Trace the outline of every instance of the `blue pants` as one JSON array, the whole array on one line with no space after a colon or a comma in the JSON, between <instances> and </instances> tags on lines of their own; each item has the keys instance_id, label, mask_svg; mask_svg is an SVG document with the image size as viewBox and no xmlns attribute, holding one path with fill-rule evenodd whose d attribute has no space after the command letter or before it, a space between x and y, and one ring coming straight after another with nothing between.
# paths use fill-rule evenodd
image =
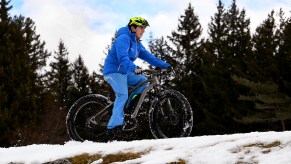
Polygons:
<instances>
[{"instance_id":1,"label":"blue pants","mask_svg":"<svg viewBox=\"0 0 291 164\"><path fill-rule=\"evenodd\" d=\"M108 129L111 129L116 126L125 124L124 123L124 106L128 98L128 87L130 87L134 86L143 81L148 79L145 76L141 75L136 75L135 73L128 71L127 74L114 73L110 74L104 76L104 79L110 84L113 89L115 93L115 100L113 108L112 115L107 126ZM132 95L136 94L140 94L147 86L147 84L145 84L134 91L133 91Z\"/></svg>"}]
</instances>

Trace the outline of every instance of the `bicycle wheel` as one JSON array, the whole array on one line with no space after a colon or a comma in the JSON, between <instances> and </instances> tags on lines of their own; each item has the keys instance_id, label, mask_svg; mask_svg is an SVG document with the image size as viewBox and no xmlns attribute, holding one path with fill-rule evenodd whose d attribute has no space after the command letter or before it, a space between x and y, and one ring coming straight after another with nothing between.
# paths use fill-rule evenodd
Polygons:
<instances>
[{"instance_id":1,"label":"bicycle wheel","mask_svg":"<svg viewBox=\"0 0 291 164\"><path fill-rule=\"evenodd\" d=\"M150 128L152 133L155 138L166 138L185 137L189 136L192 130L193 122L193 116L192 109L187 99L180 92L173 90L164 90L160 95L158 99L154 102L152 107L149 113L149 122Z\"/></svg>"},{"instance_id":2,"label":"bicycle wheel","mask_svg":"<svg viewBox=\"0 0 291 164\"><path fill-rule=\"evenodd\" d=\"M113 103L107 98L101 95L96 94L92 94L83 97L78 100L73 104L68 113L66 119L67 131L71 139L78 141L82 141L86 140L93 141L102 141L106 134L107 124L110 118L112 108L104 108Z\"/></svg>"}]
</instances>

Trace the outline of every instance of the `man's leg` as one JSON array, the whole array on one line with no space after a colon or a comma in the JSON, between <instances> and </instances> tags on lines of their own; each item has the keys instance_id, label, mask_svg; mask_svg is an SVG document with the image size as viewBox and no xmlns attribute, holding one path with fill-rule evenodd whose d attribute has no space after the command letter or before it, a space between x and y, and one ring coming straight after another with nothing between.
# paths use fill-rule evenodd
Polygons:
<instances>
[{"instance_id":1,"label":"man's leg","mask_svg":"<svg viewBox=\"0 0 291 164\"><path fill-rule=\"evenodd\" d=\"M131 87L136 85L141 82L147 80L147 78L145 76L141 75L137 75L134 73L128 71L127 73L128 81L128 86L132 86ZM140 95L143 91L148 85L146 82L145 84L141 86L131 93L130 97L129 95L129 100L126 107L128 107L134 95Z\"/></svg>"},{"instance_id":2,"label":"man's leg","mask_svg":"<svg viewBox=\"0 0 291 164\"><path fill-rule=\"evenodd\" d=\"M108 129L111 129L117 126L125 124L124 123L124 113L123 109L128 97L128 92L127 77L126 73L125 75L117 73L112 73L114 74L111 74L104 76L105 80L110 84L113 89L115 93L115 99L112 115L107 126Z\"/></svg>"}]
</instances>

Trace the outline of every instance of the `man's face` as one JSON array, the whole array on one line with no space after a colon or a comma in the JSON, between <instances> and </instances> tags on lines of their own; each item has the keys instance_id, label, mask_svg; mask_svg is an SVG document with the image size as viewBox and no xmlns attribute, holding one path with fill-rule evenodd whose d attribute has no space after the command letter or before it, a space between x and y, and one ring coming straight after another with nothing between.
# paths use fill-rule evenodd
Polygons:
<instances>
[{"instance_id":1,"label":"man's face","mask_svg":"<svg viewBox=\"0 0 291 164\"><path fill-rule=\"evenodd\" d=\"M145 28L147 28L142 26L137 26L136 31L136 35L138 39L141 39L143 35L144 31L145 33Z\"/></svg>"}]
</instances>

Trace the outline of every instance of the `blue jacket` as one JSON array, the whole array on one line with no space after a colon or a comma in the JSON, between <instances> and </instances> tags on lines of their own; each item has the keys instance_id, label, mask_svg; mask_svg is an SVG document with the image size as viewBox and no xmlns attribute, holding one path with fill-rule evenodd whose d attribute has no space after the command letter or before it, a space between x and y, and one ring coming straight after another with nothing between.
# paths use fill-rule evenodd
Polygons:
<instances>
[{"instance_id":1,"label":"blue jacket","mask_svg":"<svg viewBox=\"0 0 291 164\"><path fill-rule=\"evenodd\" d=\"M117 37L114 41L112 46L105 60L103 71L103 75L105 75L113 73L118 73L125 74L128 70L134 73L134 69L138 67L133 63L137 58L139 58L149 63L150 65L163 68L166 68L170 66L169 64L157 58L146 50L140 41L136 39L136 34L131 32L128 26L119 29L117 33Z\"/></svg>"}]
</instances>

